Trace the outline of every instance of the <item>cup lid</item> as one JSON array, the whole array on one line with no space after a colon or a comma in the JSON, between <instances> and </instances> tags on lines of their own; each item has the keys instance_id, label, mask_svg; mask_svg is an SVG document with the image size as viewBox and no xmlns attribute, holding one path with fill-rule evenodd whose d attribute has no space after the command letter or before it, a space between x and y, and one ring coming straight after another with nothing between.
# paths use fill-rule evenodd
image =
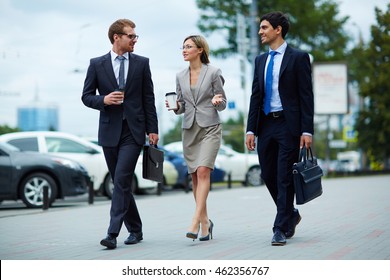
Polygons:
<instances>
[{"instance_id":1,"label":"cup lid","mask_svg":"<svg viewBox=\"0 0 390 280\"><path fill-rule=\"evenodd\" d=\"M166 93L165 96L172 95L176 95L176 93L174 92L168 92L170 93Z\"/></svg>"}]
</instances>

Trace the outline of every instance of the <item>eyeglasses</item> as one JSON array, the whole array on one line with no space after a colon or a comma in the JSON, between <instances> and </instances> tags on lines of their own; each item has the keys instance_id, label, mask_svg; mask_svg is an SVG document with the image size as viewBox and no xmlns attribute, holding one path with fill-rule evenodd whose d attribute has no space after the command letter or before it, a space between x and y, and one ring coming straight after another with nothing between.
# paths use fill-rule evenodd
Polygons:
<instances>
[{"instance_id":1,"label":"eyeglasses","mask_svg":"<svg viewBox=\"0 0 390 280\"><path fill-rule=\"evenodd\" d=\"M198 48L195 46L190 45L186 45L182 47L179 49L184 50L188 50L192 48Z\"/></svg>"},{"instance_id":2,"label":"eyeglasses","mask_svg":"<svg viewBox=\"0 0 390 280\"><path fill-rule=\"evenodd\" d=\"M118 34L127 36L130 40L134 40L139 38L139 35L131 34L122 33L118 33Z\"/></svg>"}]
</instances>

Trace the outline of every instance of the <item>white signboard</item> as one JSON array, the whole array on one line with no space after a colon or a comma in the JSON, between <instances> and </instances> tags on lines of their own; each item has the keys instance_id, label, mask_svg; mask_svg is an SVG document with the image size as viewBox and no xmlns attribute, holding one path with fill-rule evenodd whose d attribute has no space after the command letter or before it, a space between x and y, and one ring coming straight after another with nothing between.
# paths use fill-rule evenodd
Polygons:
<instances>
[{"instance_id":1,"label":"white signboard","mask_svg":"<svg viewBox=\"0 0 390 280\"><path fill-rule=\"evenodd\" d=\"M315 114L344 114L348 113L348 108L347 65L344 63L315 63L313 66L313 86L315 110Z\"/></svg>"}]
</instances>

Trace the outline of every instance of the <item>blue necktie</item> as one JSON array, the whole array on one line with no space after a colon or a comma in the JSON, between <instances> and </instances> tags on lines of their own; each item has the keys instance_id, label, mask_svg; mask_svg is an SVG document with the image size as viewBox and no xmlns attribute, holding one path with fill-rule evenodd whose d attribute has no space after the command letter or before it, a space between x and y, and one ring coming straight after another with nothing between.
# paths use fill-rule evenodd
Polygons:
<instances>
[{"instance_id":1,"label":"blue necktie","mask_svg":"<svg viewBox=\"0 0 390 280\"><path fill-rule=\"evenodd\" d=\"M117 60L118 58L120 61L119 78L118 77L119 83L119 89L122 90L125 88L124 70L124 63L125 57L123 56L117 56Z\"/></svg>"},{"instance_id":2,"label":"blue necktie","mask_svg":"<svg viewBox=\"0 0 390 280\"><path fill-rule=\"evenodd\" d=\"M266 74L265 94L264 105L264 111L265 115L268 115L269 111L270 113L272 90L272 85L273 73L274 57L277 53L276 51L272 51L268 54L270 54L270 59L267 67Z\"/></svg>"}]
</instances>

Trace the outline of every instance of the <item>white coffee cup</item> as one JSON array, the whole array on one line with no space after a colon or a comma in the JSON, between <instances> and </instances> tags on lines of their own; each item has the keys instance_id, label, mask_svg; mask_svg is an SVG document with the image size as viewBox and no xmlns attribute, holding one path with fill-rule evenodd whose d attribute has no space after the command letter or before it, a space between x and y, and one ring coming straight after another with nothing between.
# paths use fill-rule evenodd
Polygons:
<instances>
[{"instance_id":1,"label":"white coffee cup","mask_svg":"<svg viewBox=\"0 0 390 280\"><path fill-rule=\"evenodd\" d=\"M165 94L166 98L166 99L168 102L169 109L175 110L179 109L177 107L177 96L175 92L170 92Z\"/></svg>"}]
</instances>

